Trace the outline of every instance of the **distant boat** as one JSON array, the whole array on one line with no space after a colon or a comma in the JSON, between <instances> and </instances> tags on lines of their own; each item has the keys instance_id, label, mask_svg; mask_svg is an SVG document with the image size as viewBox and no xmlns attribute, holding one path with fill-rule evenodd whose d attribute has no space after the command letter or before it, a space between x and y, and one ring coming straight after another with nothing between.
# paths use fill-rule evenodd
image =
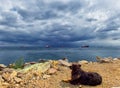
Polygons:
<instances>
[{"instance_id":1,"label":"distant boat","mask_svg":"<svg viewBox=\"0 0 120 88\"><path fill-rule=\"evenodd\" d=\"M84 45L82 46L80 47L82 48L89 48L89 45Z\"/></svg>"}]
</instances>

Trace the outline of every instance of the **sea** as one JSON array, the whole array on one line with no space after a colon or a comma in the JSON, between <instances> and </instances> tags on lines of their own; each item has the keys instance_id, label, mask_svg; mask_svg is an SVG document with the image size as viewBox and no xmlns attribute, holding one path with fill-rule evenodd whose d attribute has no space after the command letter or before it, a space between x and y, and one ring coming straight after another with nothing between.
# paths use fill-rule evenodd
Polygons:
<instances>
[{"instance_id":1,"label":"sea","mask_svg":"<svg viewBox=\"0 0 120 88\"><path fill-rule=\"evenodd\" d=\"M39 61L40 59L44 59L49 60L49 59L54 60L58 60L60 59L67 58L69 61L74 62L81 60L96 61L96 56L105 57L114 57L112 58L120 57L120 48L116 47L115 48L113 47L92 47L80 48L82 47L74 48L50 48L52 47L48 48L34 47L0 47L0 64L4 64L7 65L11 63L13 63L20 58L24 58L25 63L26 62Z\"/></svg>"}]
</instances>

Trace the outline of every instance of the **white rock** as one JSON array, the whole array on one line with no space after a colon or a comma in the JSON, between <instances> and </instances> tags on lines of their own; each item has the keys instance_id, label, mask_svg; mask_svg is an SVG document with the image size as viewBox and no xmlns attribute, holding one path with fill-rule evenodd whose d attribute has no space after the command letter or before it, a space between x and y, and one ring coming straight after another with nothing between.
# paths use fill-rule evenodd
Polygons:
<instances>
[{"instance_id":1,"label":"white rock","mask_svg":"<svg viewBox=\"0 0 120 88\"><path fill-rule=\"evenodd\" d=\"M89 62L85 60L82 60L77 62L80 64L88 64Z\"/></svg>"},{"instance_id":2,"label":"white rock","mask_svg":"<svg viewBox=\"0 0 120 88\"><path fill-rule=\"evenodd\" d=\"M51 62L50 64L50 62L47 62L43 63L38 63L28 66L27 66L23 69L19 71L24 72L26 73L32 70L38 72L39 73L43 73L47 71L50 67Z\"/></svg>"},{"instance_id":3,"label":"white rock","mask_svg":"<svg viewBox=\"0 0 120 88\"><path fill-rule=\"evenodd\" d=\"M67 66L68 67L72 65L68 62L64 60L57 60L60 62L58 63L64 66Z\"/></svg>"},{"instance_id":4,"label":"white rock","mask_svg":"<svg viewBox=\"0 0 120 88\"><path fill-rule=\"evenodd\" d=\"M113 60L120 60L118 58L114 58Z\"/></svg>"},{"instance_id":5,"label":"white rock","mask_svg":"<svg viewBox=\"0 0 120 88\"><path fill-rule=\"evenodd\" d=\"M0 67L4 67L2 68L8 67L3 64L0 64Z\"/></svg>"},{"instance_id":6,"label":"white rock","mask_svg":"<svg viewBox=\"0 0 120 88\"><path fill-rule=\"evenodd\" d=\"M8 66L3 65L5 64L0 64L0 70L2 70Z\"/></svg>"}]
</instances>

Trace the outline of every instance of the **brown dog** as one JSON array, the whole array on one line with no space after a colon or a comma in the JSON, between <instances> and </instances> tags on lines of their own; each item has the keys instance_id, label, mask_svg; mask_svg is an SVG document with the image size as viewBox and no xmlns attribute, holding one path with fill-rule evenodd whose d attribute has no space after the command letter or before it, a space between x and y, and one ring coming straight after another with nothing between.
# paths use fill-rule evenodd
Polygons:
<instances>
[{"instance_id":1,"label":"brown dog","mask_svg":"<svg viewBox=\"0 0 120 88\"><path fill-rule=\"evenodd\" d=\"M87 72L83 71L80 67L82 66L78 64L72 64L72 66L70 66L71 71L72 70L71 74L71 78L70 83L74 85L82 84L85 85L89 85L94 86L98 85L102 83L102 78L98 73L92 72Z\"/></svg>"}]
</instances>

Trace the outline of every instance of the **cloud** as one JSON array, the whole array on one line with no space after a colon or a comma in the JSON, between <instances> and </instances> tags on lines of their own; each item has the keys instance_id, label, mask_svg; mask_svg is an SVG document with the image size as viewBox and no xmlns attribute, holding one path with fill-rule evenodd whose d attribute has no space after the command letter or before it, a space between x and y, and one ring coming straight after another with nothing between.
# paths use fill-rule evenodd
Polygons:
<instances>
[{"instance_id":1,"label":"cloud","mask_svg":"<svg viewBox=\"0 0 120 88\"><path fill-rule=\"evenodd\" d=\"M0 45L8 44L9 46L10 44L17 45L39 45L43 46L47 44L54 46L78 46L82 44L88 44L92 45L96 44L105 45L118 45L120 37L119 32L120 34L120 19L119 12L120 8L119 4L120 0L115 1L111 0L102 1L91 0L93 1L87 0L36 0L29 0L29 2L24 0L9 0L3 1L5 0L0 0Z\"/></svg>"}]
</instances>

